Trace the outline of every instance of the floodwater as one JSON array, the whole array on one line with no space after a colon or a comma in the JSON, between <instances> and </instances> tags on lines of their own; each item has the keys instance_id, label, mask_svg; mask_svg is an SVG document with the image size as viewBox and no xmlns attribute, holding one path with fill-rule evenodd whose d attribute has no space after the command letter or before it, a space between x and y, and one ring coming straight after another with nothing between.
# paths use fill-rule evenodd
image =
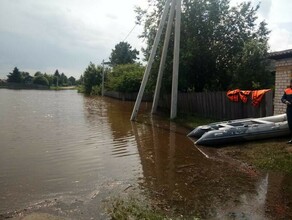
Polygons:
<instances>
[{"instance_id":1,"label":"floodwater","mask_svg":"<svg viewBox=\"0 0 292 220\"><path fill-rule=\"evenodd\" d=\"M1 89L0 95L0 218L21 217L36 212L42 212L71 219L106 219L104 207L110 199L133 192L142 196L156 206L170 213L179 213L186 218L196 216L205 219L292 219L292 176L276 173L258 173L237 161L227 160L219 155L216 149L198 147L185 135L190 131L162 118L148 116L152 104L144 103L141 107L137 122L129 122L134 103L99 97L86 97L74 91L11 90Z\"/></svg>"}]
</instances>

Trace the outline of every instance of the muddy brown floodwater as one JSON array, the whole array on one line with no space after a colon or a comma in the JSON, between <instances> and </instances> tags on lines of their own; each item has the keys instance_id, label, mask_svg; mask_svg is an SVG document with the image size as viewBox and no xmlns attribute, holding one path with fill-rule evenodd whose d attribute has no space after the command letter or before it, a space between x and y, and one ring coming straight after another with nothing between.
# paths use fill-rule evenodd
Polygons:
<instances>
[{"instance_id":1,"label":"muddy brown floodwater","mask_svg":"<svg viewBox=\"0 0 292 220\"><path fill-rule=\"evenodd\" d=\"M198 147L186 136L188 130L159 117L150 117L148 113L151 108L151 103L143 103L136 122L129 122L134 103L99 97L86 97L73 91L41 91L0 89L0 219L10 218L19 219L32 215L46 215L48 220L57 217L68 219L107 219L103 202L132 190L163 210L187 216L195 216L205 219L287 219L292 218L291 206L292 198L292 176L276 173L260 173L241 163L220 155L217 149Z\"/></svg>"}]
</instances>

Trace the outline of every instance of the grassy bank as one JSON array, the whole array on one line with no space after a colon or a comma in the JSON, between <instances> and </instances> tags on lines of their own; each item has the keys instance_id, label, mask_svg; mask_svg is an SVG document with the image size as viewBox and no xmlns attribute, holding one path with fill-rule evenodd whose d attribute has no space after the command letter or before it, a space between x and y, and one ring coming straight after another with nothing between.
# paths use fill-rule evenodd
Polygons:
<instances>
[{"instance_id":1,"label":"grassy bank","mask_svg":"<svg viewBox=\"0 0 292 220\"><path fill-rule=\"evenodd\" d=\"M77 87L75 86L59 87L52 86L51 85L50 90L77 90Z\"/></svg>"},{"instance_id":2,"label":"grassy bank","mask_svg":"<svg viewBox=\"0 0 292 220\"><path fill-rule=\"evenodd\" d=\"M286 144L287 138L282 138L275 140L273 139L269 140L255 141L250 143L246 143L241 145L237 147L232 147L228 149L220 149L222 152L231 157L245 162L255 167L260 170L267 171L271 171L283 173L292 174L292 145Z\"/></svg>"},{"instance_id":3,"label":"grassy bank","mask_svg":"<svg viewBox=\"0 0 292 220\"><path fill-rule=\"evenodd\" d=\"M114 220L124 220L133 219L156 220L167 220L165 219L179 220L186 219L184 216L180 215L178 216L168 210L164 211L153 206L147 205L147 202L138 200L137 198L130 197L128 198L117 198L113 199L110 201L108 201L107 210L108 215ZM187 219L199 220L199 218L193 216L189 216Z\"/></svg>"},{"instance_id":4,"label":"grassy bank","mask_svg":"<svg viewBox=\"0 0 292 220\"><path fill-rule=\"evenodd\" d=\"M9 82L10 83L5 83L1 85L2 87L10 89L21 90L25 89L32 90L36 89L39 90L45 90L49 89L49 86L36 84L17 83Z\"/></svg>"},{"instance_id":5,"label":"grassy bank","mask_svg":"<svg viewBox=\"0 0 292 220\"><path fill-rule=\"evenodd\" d=\"M76 86L60 87L50 86L52 87L42 87L39 85L16 85L10 86L6 85L2 85L1 84L0 89L25 89L42 90L77 90L77 87Z\"/></svg>"},{"instance_id":6,"label":"grassy bank","mask_svg":"<svg viewBox=\"0 0 292 220\"><path fill-rule=\"evenodd\" d=\"M181 114L173 121L187 128L193 129L194 128L200 125L208 124L213 122L220 121L215 119L207 118L196 116L184 114Z\"/></svg>"},{"instance_id":7,"label":"grassy bank","mask_svg":"<svg viewBox=\"0 0 292 220\"><path fill-rule=\"evenodd\" d=\"M108 209L108 213L113 220L119 220L138 219L157 220L161 220L166 219L166 216L161 213L160 212L149 207L144 204L143 205L136 199L131 198L129 199L124 199L118 198L111 201Z\"/></svg>"}]
</instances>

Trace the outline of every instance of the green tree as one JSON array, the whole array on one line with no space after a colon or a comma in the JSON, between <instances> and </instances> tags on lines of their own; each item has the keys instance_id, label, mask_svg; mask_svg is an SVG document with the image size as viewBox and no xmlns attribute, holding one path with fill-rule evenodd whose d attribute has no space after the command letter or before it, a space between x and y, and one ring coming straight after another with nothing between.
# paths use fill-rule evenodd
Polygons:
<instances>
[{"instance_id":1,"label":"green tree","mask_svg":"<svg viewBox=\"0 0 292 220\"><path fill-rule=\"evenodd\" d=\"M32 84L33 80L33 78L34 77L30 76L29 72L21 72L21 73L23 79L23 83L28 84Z\"/></svg>"},{"instance_id":2,"label":"green tree","mask_svg":"<svg viewBox=\"0 0 292 220\"><path fill-rule=\"evenodd\" d=\"M54 76L46 73L44 73L44 77L48 80L49 86L52 86L54 82Z\"/></svg>"},{"instance_id":3,"label":"green tree","mask_svg":"<svg viewBox=\"0 0 292 220\"><path fill-rule=\"evenodd\" d=\"M126 64L124 65L119 65L114 67L112 73L108 74L108 78L107 85L108 89L121 92L138 92L139 90L143 75L144 71L144 67L138 64Z\"/></svg>"},{"instance_id":4,"label":"green tree","mask_svg":"<svg viewBox=\"0 0 292 220\"><path fill-rule=\"evenodd\" d=\"M267 52L266 45L256 41L257 40L253 40L248 42L244 45L243 52L240 57L236 57L233 59L237 59L240 61L236 67L233 75L231 84L231 88L251 89L270 88L274 83L274 78L271 72L267 67L271 65L268 59L264 59L263 57L267 57Z\"/></svg>"},{"instance_id":5,"label":"green tree","mask_svg":"<svg viewBox=\"0 0 292 220\"><path fill-rule=\"evenodd\" d=\"M111 55L109 59L111 63L112 66L114 66L122 64L129 64L134 63L137 58L137 57L139 54L139 53L136 49L132 49L132 47L129 43L125 42L121 42L115 46L115 49L113 49Z\"/></svg>"},{"instance_id":6,"label":"green tree","mask_svg":"<svg viewBox=\"0 0 292 220\"><path fill-rule=\"evenodd\" d=\"M54 77L53 82L55 86L60 86L59 82L60 80L60 75L58 69L57 69L54 74Z\"/></svg>"},{"instance_id":7,"label":"green tree","mask_svg":"<svg viewBox=\"0 0 292 220\"><path fill-rule=\"evenodd\" d=\"M91 61L89 65L84 72L83 76L84 84L84 90L86 94L91 94L94 86L100 86L100 85L102 81L102 67L100 66L95 66Z\"/></svg>"},{"instance_id":8,"label":"green tree","mask_svg":"<svg viewBox=\"0 0 292 220\"><path fill-rule=\"evenodd\" d=\"M68 78L67 77L63 72L60 76L59 85L64 86L66 86L68 83Z\"/></svg>"},{"instance_id":9,"label":"green tree","mask_svg":"<svg viewBox=\"0 0 292 220\"><path fill-rule=\"evenodd\" d=\"M7 77L7 82L22 83L23 81L23 77L21 73L16 66L11 74L10 72L8 76L7 74L8 79Z\"/></svg>"},{"instance_id":10,"label":"green tree","mask_svg":"<svg viewBox=\"0 0 292 220\"><path fill-rule=\"evenodd\" d=\"M54 74L54 76L56 76L60 77L60 75L58 69L57 69Z\"/></svg>"},{"instance_id":11,"label":"green tree","mask_svg":"<svg viewBox=\"0 0 292 220\"><path fill-rule=\"evenodd\" d=\"M33 83L34 84L40 85L49 86L49 83L47 79L43 75L39 75L35 77L34 76Z\"/></svg>"},{"instance_id":12,"label":"green tree","mask_svg":"<svg viewBox=\"0 0 292 220\"><path fill-rule=\"evenodd\" d=\"M68 84L71 85L76 85L76 79L72 76L68 78Z\"/></svg>"},{"instance_id":13,"label":"green tree","mask_svg":"<svg viewBox=\"0 0 292 220\"><path fill-rule=\"evenodd\" d=\"M37 76L44 75L39 71L37 71L34 75L35 77Z\"/></svg>"},{"instance_id":14,"label":"green tree","mask_svg":"<svg viewBox=\"0 0 292 220\"><path fill-rule=\"evenodd\" d=\"M80 77L76 82L77 85L83 85L84 83L84 77L81 73Z\"/></svg>"},{"instance_id":15,"label":"green tree","mask_svg":"<svg viewBox=\"0 0 292 220\"><path fill-rule=\"evenodd\" d=\"M230 7L229 0L183 0L182 7L180 57L179 84L179 90L184 91L190 90L199 91L225 90L236 84L241 80L238 76L239 71L243 72L245 70L250 71L249 65L251 61L255 66L262 67L257 71L252 72L259 76L254 79L256 84L262 86L271 86L263 82L262 76L266 74L269 83L272 76L267 73L268 66L265 66L263 60L267 59L267 53L268 47L267 42L269 31L267 30L266 23L257 21L257 12L260 6L253 7L250 2L245 2L240 4L235 7ZM155 9L148 13L144 22L144 31L140 36L146 40L147 46L143 51L144 55L148 59L154 40L161 15L164 8L165 0L154 0L154 5ZM168 92L171 86L172 60L172 56L174 37L172 34L170 42L169 51L166 63L164 78L164 85ZM251 43L261 51L249 57L247 63L248 47ZM156 80L155 72L158 73L159 60L154 60L151 79ZM136 9L138 20L146 13L139 8ZM160 42L157 54L161 54L163 42ZM250 87L246 83L243 87Z\"/></svg>"}]
</instances>

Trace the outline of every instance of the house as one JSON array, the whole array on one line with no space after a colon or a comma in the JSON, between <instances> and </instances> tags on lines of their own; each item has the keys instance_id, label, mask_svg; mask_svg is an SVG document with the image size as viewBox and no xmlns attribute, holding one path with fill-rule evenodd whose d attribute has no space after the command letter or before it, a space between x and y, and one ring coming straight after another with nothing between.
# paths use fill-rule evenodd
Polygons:
<instances>
[{"instance_id":1,"label":"house","mask_svg":"<svg viewBox=\"0 0 292 220\"><path fill-rule=\"evenodd\" d=\"M273 60L275 73L275 87L274 108L274 115L279 114L285 113L286 109L286 105L285 105L281 102L281 98L283 94L285 89L290 85L290 81L292 78L292 49L288 49L290 50L285 50L281 51L273 52L269 54L269 59Z\"/></svg>"},{"instance_id":2,"label":"house","mask_svg":"<svg viewBox=\"0 0 292 220\"><path fill-rule=\"evenodd\" d=\"M0 87L2 84L2 86L6 84L6 80L0 79Z\"/></svg>"}]
</instances>

